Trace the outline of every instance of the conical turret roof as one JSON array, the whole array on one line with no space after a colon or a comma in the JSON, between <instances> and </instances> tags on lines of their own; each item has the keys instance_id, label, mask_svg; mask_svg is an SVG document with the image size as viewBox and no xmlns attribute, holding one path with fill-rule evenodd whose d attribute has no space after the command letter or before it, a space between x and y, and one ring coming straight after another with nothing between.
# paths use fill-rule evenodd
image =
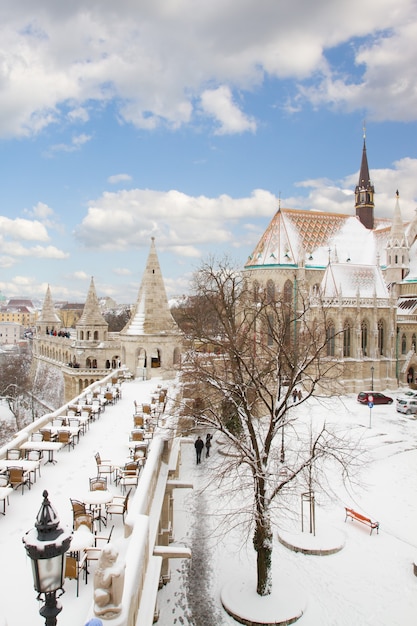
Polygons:
<instances>
[{"instance_id":1,"label":"conical turret roof","mask_svg":"<svg viewBox=\"0 0 417 626\"><path fill-rule=\"evenodd\" d=\"M93 277L92 276L89 289L83 311L81 316L77 323L77 328L80 326L108 326L100 310L99 302L97 296Z\"/></svg>"},{"instance_id":2,"label":"conical turret roof","mask_svg":"<svg viewBox=\"0 0 417 626\"><path fill-rule=\"evenodd\" d=\"M163 279L156 250L154 237L152 237L151 245L144 273L142 279L136 303L131 318L123 330L121 334L130 335L160 334L164 333L179 332L176 324L170 312Z\"/></svg>"},{"instance_id":3,"label":"conical turret roof","mask_svg":"<svg viewBox=\"0 0 417 626\"><path fill-rule=\"evenodd\" d=\"M48 285L42 309L38 322L46 325L56 326L61 324L61 320L54 308L53 302L51 294L50 286Z\"/></svg>"},{"instance_id":4,"label":"conical turret roof","mask_svg":"<svg viewBox=\"0 0 417 626\"><path fill-rule=\"evenodd\" d=\"M396 246L402 246L407 245L404 223L403 222L399 202L399 192L397 189L396 194L396 200L390 234L388 241L391 245Z\"/></svg>"}]
</instances>

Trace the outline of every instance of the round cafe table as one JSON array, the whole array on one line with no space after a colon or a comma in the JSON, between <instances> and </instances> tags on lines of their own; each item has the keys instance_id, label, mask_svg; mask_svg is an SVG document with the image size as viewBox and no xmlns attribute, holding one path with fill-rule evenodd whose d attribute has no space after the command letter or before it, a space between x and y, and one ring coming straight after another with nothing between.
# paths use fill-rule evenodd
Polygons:
<instances>
[{"instance_id":1,"label":"round cafe table","mask_svg":"<svg viewBox=\"0 0 417 626\"><path fill-rule=\"evenodd\" d=\"M92 511L95 519L99 522L99 528L101 531L101 522L106 526L107 519L102 515L102 506L112 501L113 497L113 493L108 490L95 490L93 491L87 491L80 496L78 499L88 505Z\"/></svg>"},{"instance_id":2,"label":"round cafe table","mask_svg":"<svg viewBox=\"0 0 417 626\"><path fill-rule=\"evenodd\" d=\"M82 523L79 528L73 532L73 534L70 546L68 552L80 553L86 548L90 547L94 545L95 537L93 533Z\"/></svg>"}]
</instances>

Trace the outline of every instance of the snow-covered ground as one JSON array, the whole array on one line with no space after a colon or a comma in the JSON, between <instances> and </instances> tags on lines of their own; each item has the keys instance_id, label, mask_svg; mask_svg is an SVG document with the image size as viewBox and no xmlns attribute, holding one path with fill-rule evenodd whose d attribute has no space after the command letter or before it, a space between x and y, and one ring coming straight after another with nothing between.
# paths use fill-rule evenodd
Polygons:
<instances>
[{"instance_id":1,"label":"snow-covered ground","mask_svg":"<svg viewBox=\"0 0 417 626\"><path fill-rule=\"evenodd\" d=\"M357 403L355 394L339 398L311 400L295 408L302 420L322 423L323 419L360 440L367 460L358 485L347 490L335 476L333 481L334 495L330 500L317 490L316 534L326 542L344 545L343 549L332 555L314 556L288 550L278 540L278 533L301 532L300 524L281 516L276 528L273 558L273 587L306 602L305 612L297 623L303 626L411 626L417 621L417 578L413 572L413 562L417 557L417 419L398 414L394 405L375 406L372 410ZM172 581L160 593L160 626L187 624L195 626L227 626L237 623L223 611L219 598L226 584L243 578L255 581L256 564L250 536L244 528L220 525L225 504L219 496L219 490L209 481L218 461L215 437L211 457L199 465L195 465L193 445L182 448L182 475L195 484L193 492L176 490L175 540L193 548L192 562L172 562ZM350 507L381 523L379 534L358 522L345 521L345 506ZM399 392L387 393L395 397Z\"/></svg>"},{"instance_id":2,"label":"snow-covered ground","mask_svg":"<svg viewBox=\"0 0 417 626\"><path fill-rule=\"evenodd\" d=\"M317 492L317 532L328 538L341 537L345 546L338 553L328 556L312 556L287 550L278 540L278 532L299 532L300 526L282 516L276 526L273 559L274 587L304 598L306 602L305 613L296 624L306 626L414 626L417 618L417 578L413 573L413 562L417 557L417 419L396 413L395 405L373 407L370 427L370 410L356 402L356 395L339 398L312 400L292 409L306 422L326 419L360 439L370 459L358 485L347 492L335 476L333 498L329 500ZM221 608L220 595L226 584L239 578L255 577L255 556L248 530L241 526L222 524L224 503L210 478L220 459L215 435L211 456L196 467L193 443L195 432L189 444L182 445L181 477L194 483L194 490L179 489L174 492L175 515L174 526L175 541L192 547L192 561L176 560L171 561L171 581L159 592L160 626L186 625L193 626L229 626L237 623ZM98 449L104 458L121 459L126 458L128 437L132 426L133 401L147 401L160 380L124 383L122 400L114 406L108 407L98 423L94 424L73 451L64 450L58 453L56 466L42 465L42 475L30 491L12 493L5 517L0 515L0 625L4 615L8 626L43 624L33 586L30 564L22 544L22 537L33 525L42 501L42 490L48 489L51 501L63 523L71 524L72 517L69 499L88 489L88 477L96 474L94 454ZM81 581L79 599L75 595L75 581L66 581L64 595L61 599L63 610L58 619L59 626L83 626L91 601L92 583L91 577L87 586ZM344 506L349 506L381 522L379 534L356 522L345 522ZM122 530L121 520L115 519L115 538Z\"/></svg>"}]
</instances>

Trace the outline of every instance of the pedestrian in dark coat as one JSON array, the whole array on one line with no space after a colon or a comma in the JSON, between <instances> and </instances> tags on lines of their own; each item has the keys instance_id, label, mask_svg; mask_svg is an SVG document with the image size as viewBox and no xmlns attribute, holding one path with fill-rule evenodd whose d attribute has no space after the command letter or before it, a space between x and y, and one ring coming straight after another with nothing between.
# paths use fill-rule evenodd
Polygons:
<instances>
[{"instance_id":1,"label":"pedestrian in dark coat","mask_svg":"<svg viewBox=\"0 0 417 626\"><path fill-rule=\"evenodd\" d=\"M206 457L209 457L210 455L210 451L212 435L209 432L206 436L206 440L205 444L206 450Z\"/></svg>"},{"instance_id":2,"label":"pedestrian in dark coat","mask_svg":"<svg viewBox=\"0 0 417 626\"><path fill-rule=\"evenodd\" d=\"M196 463L199 464L201 463L201 454L204 447L204 443L200 436L199 435L196 441L195 441L196 459Z\"/></svg>"}]
</instances>

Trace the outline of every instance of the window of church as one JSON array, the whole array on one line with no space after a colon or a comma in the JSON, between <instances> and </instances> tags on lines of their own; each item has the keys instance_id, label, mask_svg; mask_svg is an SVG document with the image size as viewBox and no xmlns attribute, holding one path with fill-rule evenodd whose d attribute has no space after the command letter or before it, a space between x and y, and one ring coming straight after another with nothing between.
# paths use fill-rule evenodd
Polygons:
<instances>
[{"instance_id":1,"label":"window of church","mask_svg":"<svg viewBox=\"0 0 417 626\"><path fill-rule=\"evenodd\" d=\"M275 286L272 280L268 280L267 283L267 302L270 303L275 301Z\"/></svg>"},{"instance_id":2,"label":"window of church","mask_svg":"<svg viewBox=\"0 0 417 626\"><path fill-rule=\"evenodd\" d=\"M335 356L335 327L334 325L331 321L326 328L326 336L327 352L327 356Z\"/></svg>"},{"instance_id":3,"label":"window of church","mask_svg":"<svg viewBox=\"0 0 417 626\"><path fill-rule=\"evenodd\" d=\"M403 355L406 354L406 335L404 334L402 335L401 344L401 352Z\"/></svg>"},{"instance_id":4,"label":"window of church","mask_svg":"<svg viewBox=\"0 0 417 626\"><path fill-rule=\"evenodd\" d=\"M368 356L368 326L366 321L361 322L361 347L363 356Z\"/></svg>"},{"instance_id":5,"label":"window of church","mask_svg":"<svg viewBox=\"0 0 417 626\"><path fill-rule=\"evenodd\" d=\"M383 320L379 320L377 325L378 331L378 354L382 356L384 353L385 346L384 345L384 324Z\"/></svg>"}]
</instances>

